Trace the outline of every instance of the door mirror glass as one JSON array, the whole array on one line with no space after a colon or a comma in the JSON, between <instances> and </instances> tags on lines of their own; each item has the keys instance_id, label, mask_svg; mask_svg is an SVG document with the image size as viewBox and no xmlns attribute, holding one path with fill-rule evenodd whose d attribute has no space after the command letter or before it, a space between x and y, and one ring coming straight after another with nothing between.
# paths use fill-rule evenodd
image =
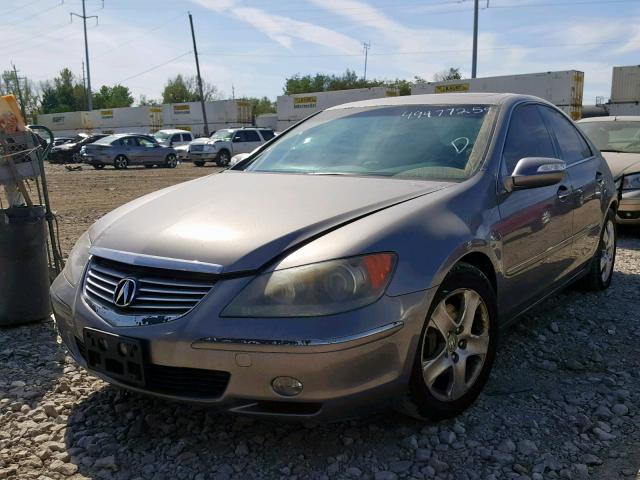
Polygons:
<instances>
[{"instance_id":1,"label":"door mirror glass","mask_svg":"<svg viewBox=\"0 0 640 480\"><path fill-rule=\"evenodd\" d=\"M239 136L235 136L233 139L233 143L238 143L242 141L241 137Z\"/></svg>"},{"instance_id":2,"label":"door mirror glass","mask_svg":"<svg viewBox=\"0 0 640 480\"><path fill-rule=\"evenodd\" d=\"M536 188L553 185L562 181L566 174L566 166L565 162L557 158L539 157L527 157L518 161L512 174L505 178L505 187L508 192L520 189Z\"/></svg>"}]
</instances>

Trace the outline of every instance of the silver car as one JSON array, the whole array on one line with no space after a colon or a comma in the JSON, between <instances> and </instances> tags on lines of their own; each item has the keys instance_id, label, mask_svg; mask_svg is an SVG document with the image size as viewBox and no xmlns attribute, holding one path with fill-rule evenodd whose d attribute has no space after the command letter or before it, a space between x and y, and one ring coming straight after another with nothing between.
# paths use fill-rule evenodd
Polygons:
<instances>
[{"instance_id":1,"label":"silver car","mask_svg":"<svg viewBox=\"0 0 640 480\"><path fill-rule=\"evenodd\" d=\"M579 126L595 144L603 154L621 191L621 197L616 219L619 223L640 225L640 116L612 116L610 117L599 117L584 119L578 122Z\"/></svg>"},{"instance_id":2,"label":"silver car","mask_svg":"<svg viewBox=\"0 0 640 480\"><path fill-rule=\"evenodd\" d=\"M149 169L155 165L174 169L178 163L176 151L171 147L162 146L151 136L128 134L113 134L105 137L91 144L83 146L80 152L83 162L91 165L96 169L101 169L108 165L112 165L116 169L123 169L135 165L143 165Z\"/></svg>"},{"instance_id":3,"label":"silver car","mask_svg":"<svg viewBox=\"0 0 640 480\"><path fill-rule=\"evenodd\" d=\"M318 420L356 415L388 405L421 418L440 419L454 416L472 404L488 378L495 354L499 329L545 297L575 281L592 290L606 289L611 281L616 248L615 214L617 198L611 173L597 150L562 111L538 98L511 94L443 94L378 99L333 107L306 120L226 171L146 195L104 216L77 241L64 270L50 289L59 333L77 363L112 384L164 398L206 404L243 414Z\"/></svg>"}]
</instances>

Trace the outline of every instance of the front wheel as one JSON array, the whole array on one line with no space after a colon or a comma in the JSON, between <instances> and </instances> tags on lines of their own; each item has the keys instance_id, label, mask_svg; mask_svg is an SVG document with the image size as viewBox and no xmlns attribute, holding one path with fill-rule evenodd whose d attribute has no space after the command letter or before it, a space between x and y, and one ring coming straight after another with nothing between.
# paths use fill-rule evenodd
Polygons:
<instances>
[{"instance_id":1,"label":"front wheel","mask_svg":"<svg viewBox=\"0 0 640 480\"><path fill-rule=\"evenodd\" d=\"M230 154L227 150L223 150L218 153L216 160L216 163L218 166L225 167L229 165L231 159Z\"/></svg>"},{"instance_id":2,"label":"front wheel","mask_svg":"<svg viewBox=\"0 0 640 480\"><path fill-rule=\"evenodd\" d=\"M425 322L416 354L408 394L400 410L415 417L433 420L440 420L458 415L473 403L488 380L495 355L497 336L497 310L495 293L488 279L477 267L461 262L454 267L444 280L435 296Z\"/></svg>"},{"instance_id":3,"label":"front wheel","mask_svg":"<svg viewBox=\"0 0 640 480\"><path fill-rule=\"evenodd\" d=\"M83 161L82 156L78 153L74 153L72 156L72 163L82 163Z\"/></svg>"},{"instance_id":4,"label":"front wheel","mask_svg":"<svg viewBox=\"0 0 640 480\"><path fill-rule=\"evenodd\" d=\"M607 289L610 285L612 280L616 254L617 246L617 233L614 213L609 210L600 237L598 247L591 262L589 271L579 284L584 290L597 291Z\"/></svg>"},{"instance_id":5,"label":"front wheel","mask_svg":"<svg viewBox=\"0 0 640 480\"><path fill-rule=\"evenodd\" d=\"M177 164L177 158L175 155L171 154L166 157L165 163L165 167L168 168L176 168Z\"/></svg>"},{"instance_id":6,"label":"front wheel","mask_svg":"<svg viewBox=\"0 0 640 480\"><path fill-rule=\"evenodd\" d=\"M127 168L128 164L128 159L123 155L118 155L114 160L114 167L117 169L123 169Z\"/></svg>"}]
</instances>

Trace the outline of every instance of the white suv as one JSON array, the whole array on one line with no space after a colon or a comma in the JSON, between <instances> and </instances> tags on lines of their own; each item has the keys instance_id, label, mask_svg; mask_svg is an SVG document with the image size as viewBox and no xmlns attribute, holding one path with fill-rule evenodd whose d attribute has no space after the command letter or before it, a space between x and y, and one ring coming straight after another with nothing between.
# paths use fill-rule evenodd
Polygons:
<instances>
[{"instance_id":1,"label":"white suv","mask_svg":"<svg viewBox=\"0 0 640 480\"><path fill-rule=\"evenodd\" d=\"M175 149L179 159L187 158L188 154L188 147L194 138L193 134L189 131L177 129L162 129L153 134L154 138L162 145L167 147L171 147Z\"/></svg>"},{"instance_id":2,"label":"white suv","mask_svg":"<svg viewBox=\"0 0 640 480\"><path fill-rule=\"evenodd\" d=\"M249 153L275 136L274 131L269 129L249 128L242 128L224 129L216 131L208 138L200 138L195 140L189 145L188 152L188 159L192 161L197 166L202 166L208 161L213 161L219 166L228 166L232 156L242 153Z\"/></svg>"}]
</instances>

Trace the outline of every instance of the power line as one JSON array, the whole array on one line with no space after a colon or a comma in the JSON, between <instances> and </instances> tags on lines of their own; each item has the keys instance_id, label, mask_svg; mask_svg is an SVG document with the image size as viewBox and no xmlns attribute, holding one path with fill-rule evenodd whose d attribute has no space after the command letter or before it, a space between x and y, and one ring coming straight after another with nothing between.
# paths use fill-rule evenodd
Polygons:
<instances>
[{"instance_id":1,"label":"power line","mask_svg":"<svg viewBox=\"0 0 640 480\"><path fill-rule=\"evenodd\" d=\"M34 18L42 15L54 9L58 8L64 4L64 0L60 0L60 3L44 10L32 14L26 17L21 20L8 22L9 23L0 24L1 27L10 26L12 27L30 21Z\"/></svg>"},{"instance_id":2,"label":"power line","mask_svg":"<svg viewBox=\"0 0 640 480\"><path fill-rule=\"evenodd\" d=\"M43 0L34 0L30 2L17 7L12 8L10 11L8 11L0 13L0 15L4 16L6 15L10 15L14 13L19 10L23 9Z\"/></svg>"},{"instance_id":3,"label":"power line","mask_svg":"<svg viewBox=\"0 0 640 480\"><path fill-rule=\"evenodd\" d=\"M138 77L157 69L162 67L192 53L192 49L182 54L172 58L160 64L154 66L148 69L128 77L118 81L114 84L121 84L130 80Z\"/></svg>"}]
</instances>

